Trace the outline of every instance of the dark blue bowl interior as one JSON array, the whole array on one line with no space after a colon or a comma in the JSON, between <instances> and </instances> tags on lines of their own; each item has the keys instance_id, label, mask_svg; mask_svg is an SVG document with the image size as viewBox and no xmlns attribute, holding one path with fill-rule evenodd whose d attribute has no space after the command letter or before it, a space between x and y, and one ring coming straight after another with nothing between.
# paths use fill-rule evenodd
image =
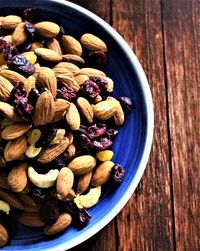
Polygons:
<instances>
[{"instance_id":1,"label":"dark blue bowl interior","mask_svg":"<svg viewBox=\"0 0 200 251\"><path fill-rule=\"evenodd\" d=\"M94 228L99 221L103 221L106 215L116 206L127 189L134 180L135 175L142 158L147 134L147 118L145 101L137 73L130 61L129 57L125 54L123 49L105 29L88 16L76 10L55 2L35 0L30 1L24 0L10 0L4 1L0 0L0 16L12 14L21 15L23 9L34 6L39 8L39 20L48 20L53 21L64 27L67 34L71 35L79 39L82 34L87 32L92 33L102 38L108 46L108 63L102 70L106 73L108 77L112 78L115 84L114 93L114 97L127 96L132 98L135 108L127 115L125 124L120 129L113 146L114 156L113 161L122 165L125 169L125 178L123 182L117 189L108 184L105 189L98 205L89 210L92 218L88 226L82 230L77 230L71 227L63 233L54 237L49 238L43 235L42 231L25 227L19 224L16 232L7 246L1 250L48 250L55 246L55 250L60 250L58 247L61 243L70 241Z\"/></svg>"}]
</instances>

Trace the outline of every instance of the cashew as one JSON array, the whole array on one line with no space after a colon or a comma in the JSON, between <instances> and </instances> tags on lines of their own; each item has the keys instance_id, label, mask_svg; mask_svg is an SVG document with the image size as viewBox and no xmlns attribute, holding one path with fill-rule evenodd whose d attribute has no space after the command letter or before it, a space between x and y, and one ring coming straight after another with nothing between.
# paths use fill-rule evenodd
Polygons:
<instances>
[{"instance_id":1,"label":"cashew","mask_svg":"<svg viewBox=\"0 0 200 251\"><path fill-rule=\"evenodd\" d=\"M34 158L35 157L41 152L42 148L43 147L37 148L36 149L35 145L29 145L25 153L25 155L29 158Z\"/></svg>"},{"instance_id":2,"label":"cashew","mask_svg":"<svg viewBox=\"0 0 200 251\"><path fill-rule=\"evenodd\" d=\"M58 129L54 138L51 142L50 145L59 144L61 142L65 135L65 129Z\"/></svg>"},{"instance_id":3,"label":"cashew","mask_svg":"<svg viewBox=\"0 0 200 251\"><path fill-rule=\"evenodd\" d=\"M30 145L34 145L39 139L41 136L41 131L38 129L33 129L30 134L27 140Z\"/></svg>"},{"instance_id":4,"label":"cashew","mask_svg":"<svg viewBox=\"0 0 200 251\"><path fill-rule=\"evenodd\" d=\"M0 211L2 211L6 213L8 215L10 211L10 205L6 202L2 200L0 200Z\"/></svg>"},{"instance_id":5,"label":"cashew","mask_svg":"<svg viewBox=\"0 0 200 251\"><path fill-rule=\"evenodd\" d=\"M29 167L28 170L28 174L29 178L33 184L37 186L37 187L44 188L48 188L53 186L56 180L59 173L60 172L56 169L54 170L50 170L48 173L44 174L39 174L35 171L33 167Z\"/></svg>"},{"instance_id":6,"label":"cashew","mask_svg":"<svg viewBox=\"0 0 200 251\"><path fill-rule=\"evenodd\" d=\"M74 201L78 208L89 208L95 205L98 201L100 197L101 193L101 186L97 186L99 187L91 188L89 191L86 195L78 195L74 200Z\"/></svg>"}]
</instances>

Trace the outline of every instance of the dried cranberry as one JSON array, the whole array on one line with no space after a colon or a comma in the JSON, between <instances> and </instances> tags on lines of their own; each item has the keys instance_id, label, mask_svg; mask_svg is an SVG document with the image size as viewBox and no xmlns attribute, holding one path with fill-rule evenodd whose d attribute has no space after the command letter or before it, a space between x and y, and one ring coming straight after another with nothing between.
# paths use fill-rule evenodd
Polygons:
<instances>
[{"instance_id":1,"label":"dried cranberry","mask_svg":"<svg viewBox=\"0 0 200 251\"><path fill-rule=\"evenodd\" d=\"M87 135L90 137L88 138L95 139L106 133L107 128L106 124L102 124L98 123L99 124L95 124L89 127L88 126Z\"/></svg>"},{"instance_id":2,"label":"dried cranberry","mask_svg":"<svg viewBox=\"0 0 200 251\"><path fill-rule=\"evenodd\" d=\"M56 128L53 126L43 126L39 127L39 128L41 132L41 136L40 138L36 143L36 147L39 147L48 146L54 138L56 136L57 128Z\"/></svg>"},{"instance_id":3,"label":"dried cranberry","mask_svg":"<svg viewBox=\"0 0 200 251\"><path fill-rule=\"evenodd\" d=\"M31 186L30 190L30 194L36 199L40 202L47 201L49 198L48 191L45 189L40 188L33 186Z\"/></svg>"},{"instance_id":4,"label":"dried cranberry","mask_svg":"<svg viewBox=\"0 0 200 251\"><path fill-rule=\"evenodd\" d=\"M117 164L116 163L112 169L112 173L111 174L112 180L116 183L121 183L124 177L124 173L125 173L124 169L121 165Z\"/></svg>"},{"instance_id":5,"label":"dried cranberry","mask_svg":"<svg viewBox=\"0 0 200 251\"><path fill-rule=\"evenodd\" d=\"M16 99L13 103L15 108L14 109L17 115L19 115L24 121L29 122L31 120L34 109L34 107L29 103L27 98L25 97L21 97L20 99Z\"/></svg>"},{"instance_id":6,"label":"dried cranberry","mask_svg":"<svg viewBox=\"0 0 200 251\"><path fill-rule=\"evenodd\" d=\"M28 21L25 21L25 27L29 37L31 41L34 41L36 36L36 30L34 24Z\"/></svg>"},{"instance_id":7,"label":"dried cranberry","mask_svg":"<svg viewBox=\"0 0 200 251\"><path fill-rule=\"evenodd\" d=\"M80 90L79 91L80 95L84 96L89 99L93 99L100 94L100 89L96 83L91 80L86 80L81 86Z\"/></svg>"},{"instance_id":8,"label":"dried cranberry","mask_svg":"<svg viewBox=\"0 0 200 251\"><path fill-rule=\"evenodd\" d=\"M40 94L40 93L36 88L32 88L30 92L29 93L28 99L31 103L34 107L36 103L38 98L39 98Z\"/></svg>"},{"instance_id":9,"label":"dried cranberry","mask_svg":"<svg viewBox=\"0 0 200 251\"><path fill-rule=\"evenodd\" d=\"M84 134L80 134L78 137L79 141L79 143L82 148L83 149L88 153L92 152L93 150L93 143L89 138L89 137Z\"/></svg>"},{"instance_id":10,"label":"dried cranberry","mask_svg":"<svg viewBox=\"0 0 200 251\"><path fill-rule=\"evenodd\" d=\"M57 220L59 216L59 206L57 201L53 201L51 200L49 201L45 201L41 204L40 209L40 214L41 220L47 224L54 224Z\"/></svg>"},{"instance_id":11,"label":"dried cranberry","mask_svg":"<svg viewBox=\"0 0 200 251\"><path fill-rule=\"evenodd\" d=\"M30 22L35 22L37 18L38 12L37 8L26 8L23 12L23 16L24 20L26 20Z\"/></svg>"},{"instance_id":12,"label":"dried cranberry","mask_svg":"<svg viewBox=\"0 0 200 251\"><path fill-rule=\"evenodd\" d=\"M96 78L91 78L91 80L97 84L100 89L101 93L102 94L106 94L107 92L108 87L108 83L105 79L98 77L94 77Z\"/></svg>"},{"instance_id":13,"label":"dried cranberry","mask_svg":"<svg viewBox=\"0 0 200 251\"><path fill-rule=\"evenodd\" d=\"M26 95L26 90L24 84L21 82L20 82L16 85L15 85L11 92L10 99L11 102L14 102L15 99L20 99L21 97L25 97Z\"/></svg>"},{"instance_id":14,"label":"dried cranberry","mask_svg":"<svg viewBox=\"0 0 200 251\"><path fill-rule=\"evenodd\" d=\"M66 87L61 87L61 89L58 89L57 92L56 98L62 98L67 100L71 100L76 97L76 93L74 89L70 87L64 86Z\"/></svg>"},{"instance_id":15,"label":"dried cranberry","mask_svg":"<svg viewBox=\"0 0 200 251\"><path fill-rule=\"evenodd\" d=\"M112 141L108 138L104 137L106 138L101 138L97 141L96 139L93 143L93 148L97 151L101 150L105 150L112 146Z\"/></svg>"},{"instance_id":16,"label":"dried cranberry","mask_svg":"<svg viewBox=\"0 0 200 251\"><path fill-rule=\"evenodd\" d=\"M13 56L17 54L17 52L16 47L12 45L9 43L8 43L2 39L0 39L0 54L2 54L4 58L5 61L9 61Z\"/></svg>"},{"instance_id":17,"label":"dried cranberry","mask_svg":"<svg viewBox=\"0 0 200 251\"><path fill-rule=\"evenodd\" d=\"M52 167L53 166L58 169L62 169L61 168L66 166L66 164L65 160L59 157L60 158L56 158L52 163Z\"/></svg>"},{"instance_id":18,"label":"dried cranberry","mask_svg":"<svg viewBox=\"0 0 200 251\"><path fill-rule=\"evenodd\" d=\"M95 67L93 66L99 67L104 66L106 64L107 58L105 53L101 51L92 51L94 52L90 52L88 58L88 63L89 65Z\"/></svg>"},{"instance_id":19,"label":"dried cranberry","mask_svg":"<svg viewBox=\"0 0 200 251\"><path fill-rule=\"evenodd\" d=\"M119 97L118 100L119 100L122 107L124 111L131 111L132 107L132 102L130 98L126 97Z\"/></svg>"}]
</instances>

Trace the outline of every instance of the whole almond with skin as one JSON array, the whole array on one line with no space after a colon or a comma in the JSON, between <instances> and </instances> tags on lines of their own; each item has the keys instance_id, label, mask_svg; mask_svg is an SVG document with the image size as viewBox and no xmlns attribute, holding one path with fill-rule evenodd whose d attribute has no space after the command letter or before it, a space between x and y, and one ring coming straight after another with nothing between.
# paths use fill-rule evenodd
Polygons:
<instances>
[{"instance_id":1,"label":"whole almond with skin","mask_svg":"<svg viewBox=\"0 0 200 251\"><path fill-rule=\"evenodd\" d=\"M80 126L81 121L80 119L80 115L76 107L73 103L71 103L69 108L66 114L66 120L71 130L78 130Z\"/></svg>"},{"instance_id":2,"label":"whole almond with skin","mask_svg":"<svg viewBox=\"0 0 200 251\"><path fill-rule=\"evenodd\" d=\"M89 77L86 75L76 75L74 78L76 82L80 85L84 84L85 81L89 80Z\"/></svg>"},{"instance_id":3,"label":"whole almond with skin","mask_svg":"<svg viewBox=\"0 0 200 251\"><path fill-rule=\"evenodd\" d=\"M52 70L54 71L56 77L62 76L66 76L72 78L74 77L74 75L72 71L68 69L59 67L54 68L56 67L54 67Z\"/></svg>"},{"instance_id":4,"label":"whole almond with skin","mask_svg":"<svg viewBox=\"0 0 200 251\"><path fill-rule=\"evenodd\" d=\"M62 56L58 54L58 53L53 50L45 48L37 48L36 50L35 48L35 53L42 58L47 61L52 62L58 62L62 60Z\"/></svg>"},{"instance_id":5,"label":"whole almond with skin","mask_svg":"<svg viewBox=\"0 0 200 251\"><path fill-rule=\"evenodd\" d=\"M29 212L23 212L18 219L19 222L24 225L32 227L42 227L46 224L41 220L39 213Z\"/></svg>"},{"instance_id":6,"label":"whole almond with skin","mask_svg":"<svg viewBox=\"0 0 200 251\"><path fill-rule=\"evenodd\" d=\"M82 35L80 40L82 45L89 50L94 51L101 51L105 52L107 51L107 47L106 45L101 39L94 35L89 33L85 33L87 34Z\"/></svg>"},{"instance_id":7,"label":"whole almond with skin","mask_svg":"<svg viewBox=\"0 0 200 251\"><path fill-rule=\"evenodd\" d=\"M26 78L20 74L14 71L5 69L6 70L2 70L0 73L1 77L2 76L11 82L11 84L15 85L19 83L17 82L22 82L24 84L26 80Z\"/></svg>"},{"instance_id":8,"label":"whole almond with skin","mask_svg":"<svg viewBox=\"0 0 200 251\"><path fill-rule=\"evenodd\" d=\"M104 162L98 166L94 173L92 177L91 184L94 186L100 186L107 182L109 179L111 174L112 168L114 165L115 164L111 161L106 161Z\"/></svg>"},{"instance_id":9,"label":"whole almond with skin","mask_svg":"<svg viewBox=\"0 0 200 251\"><path fill-rule=\"evenodd\" d=\"M96 165L96 160L93 156L89 155L84 155L74 158L68 165L68 166L72 171L74 174L75 175L81 175L86 173L92 170Z\"/></svg>"},{"instance_id":10,"label":"whole almond with skin","mask_svg":"<svg viewBox=\"0 0 200 251\"><path fill-rule=\"evenodd\" d=\"M62 111L62 112L66 111L69 107L70 106L70 102L66 100L59 98L61 99L57 99L55 102L55 111L58 112Z\"/></svg>"},{"instance_id":11,"label":"whole almond with skin","mask_svg":"<svg viewBox=\"0 0 200 251\"><path fill-rule=\"evenodd\" d=\"M114 121L116 126L121 126L124 122L125 119L124 112L120 103L119 104L119 105L115 114L114 115ZM109 97L106 99L111 100L116 100L116 99L112 97Z\"/></svg>"},{"instance_id":12,"label":"whole almond with skin","mask_svg":"<svg viewBox=\"0 0 200 251\"><path fill-rule=\"evenodd\" d=\"M58 35L60 31L60 27L55 23L47 21L42 21L44 22L39 22L35 24L35 27L38 33L43 37L50 39L54 38Z\"/></svg>"},{"instance_id":13,"label":"whole almond with skin","mask_svg":"<svg viewBox=\"0 0 200 251\"><path fill-rule=\"evenodd\" d=\"M63 61L69 62L79 66L81 66L85 64L85 60L81 57L77 55L73 54L66 54L62 55L62 57Z\"/></svg>"},{"instance_id":14,"label":"whole almond with skin","mask_svg":"<svg viewBox=\"0 0 200 251\"><path fill-rule=\"evenodd\" d=\"M93 172L91 171L90 171L86 173L81 176L80 177L78 181L77 189L77 193L80 194L84 193L89 187L91 180Z\"/></svg>"},{"instance_id":15,"label":"whole almond with skin","mask_svg":"<svg viewBox=\"0 0 200 251\"><path fill-rule=\"evenodd\" d=\"M103 120L107 120L114 116L119 106L119 102L116 100L104 100L94 105L94 116L98 119Z\"/></svg>"},{"instance_id":16,"label":"whole almond with skin","mask_svg":"<svg viewBox=\"0 0 200 251\"><path fill-rule=\"evenodd\" d=\"M8 191L4 191L3 189L0 189L0 198L1 198L8 203L9 203L10 206L20 210L23 210L24 208L24 206L22 202L15 194Z\"/></svg>"},{"instance_id":17,"label":"whole almond with skin","mask_svg":"<svg viewBox=\"0 0 200 251\"><path fill-rule=\"evenodd\" d=\"M11 190L15 192L22 192L25 187L26 187L28 179L27 176L27 164L25 163L20 163L11 170L8 176L7 182L10 187Z\"/></svg>"},{"instance_id":18,"label":"whole almond with skin","mask_svg":"<svg viewBox=\"0 0 200 251\"><path fill-rule=\"evenodd\" d=\"M12 106L9 104L4 102L0 102L0 110L2 114L3 112L4 117L11 119L13 121L18 122L22 122L23 120L18 116L16 114L14 110L14 106Z\"/></svg>"},{"instance_id":19,"label":"whole almond with skin","mask_svg":"<svg viewBox=\"0 0 200 251\"><path fill-rule=\"evenodd\" d=\"M45 226L44 230L43 231L45 235L54 235L64 230L71 224L72 220L72 219L71 215L66 213L62 213L57 220L53 225L49 225Z\"/></svg>"},{"instance_id":20,"label":"whole almond with skin","mask_svg":"<svg viewBox=\"0 0 200 251\"><path fill-rule=\"evenodd\" d=\"M18 24L22 22L22 21L21 17L14 15L9 15L5 17L1 20L1 26L6 29L11 30L16 28Z\"/></svg>"},{"instance_id":21,"label":"whole almond with skin","mask_svg":"<svg viewBox=\"0 0 200 251\"><path fill-rule=\"evenodd\" d=\"M22 202L23 202L24 206L32 207L36 207L37 205L35 201L33 199L29 194L19 193L18 196Z\"/></svg>"},{"instance_id":22,"label":"whole almond with skin","mask_svg":"<svg viewBox=\"0 0 200 251\"><path fill-rule=\"evenodd\" d=\"M60 55L64 54L62 53L62 49L58 40L54 38L50 40L47 42L47 48L48 48L56 52Z\"/></svg>"},{"instance_id":23,"label":"whole almond with skin","mask_svg":"<svg viewBox=\"0 0 200 251\"><path fill-rule=\"evenodd\" d=\"M64 85L68 87L74 88L73 89L77 92L80 88L80 87L76 81L74 79L67 76L64 76L60 75L59 77L58 75L58 80Z\"/></svg>"},{"instance_id":24,"label":"whole almond with skin","mask_svg":"<svg viewBox=\"0 0 200 251\"><path fill-rule=\"evenodd\" d=\"M66 52L80 56L82 55L82 47L79 41L74 38L74 37L66 35L63 35L62 38L62 42L63 46L66 51Z\"/></svg>"},{"instance_id":25,"label":"whole almond with skin","mask_svg":"<svg viewBox=\"0 0 200 251\"><path fill-rule=\"evenodd\" d=\"M94 114L92 106L90 104L87 99L83 98L84 97L79 97L77 100L77 105L82 114L89 123L93 123Z\"/></svg>"},{"instance_id":26,"label":"whole almond with skin","mask_svg":"<svg viewBox=\"0 0 200 251\"><path fill-rule=\"evenodd\" d=\"M73 143L69 145L66 150L63 154L63 158L66 160L67 160L74 157L76 152L76 150L75 143L74 145Z\"/></svg>"},{"instance_id":27,"label":"whole almond with skin","mask_svg":"<svg viewBox=\"0 0 200 251\"><path fill-rule=\"evenodd\" d=\"M68 138L64 137L61 143L47 147L48 148L43 149L41 153L39 154L37 159L39 163L45 164L50 162L60 155L61 154L66 150L69 144L69 142Z\"/></svg>"},{"instance_id":28,"label":"whole almond with skin","mask_svg":"<svg viewBox=\"0 0 200 251\"><path fill-rule=\"evenodd\" d=\"M64 197L67 196L67 195L72 188L74 181L74 175L72 171L68 168L67 167L63 167L60 171L57 178L56 187L57 193Z\"/></svg>"},{"instance_id":29,"label":"whole almond with skin","mask_svg":"<svg viewBox=\"0 0 200 251\"><path fill-rule=\"evenodd\" d=\"M54 99L50 91L44 91L39 97L36 103L34 113L33 122L35 126L44 125L46 125L51 122L54 117L55 113L55 104Z\"/></svg>"},{"instance_id":30,"label":"whole almond with skin","mask_svg":"<svg viewBox=\"0 0 200 251\"><path fill-rule=\"evenodd\" d=\"M9 189L9 186L7 180L8 174L6 173L1 172L0 175L0 188L7 189Z\"/></svg>"},{"instance_id":31,"label":"whole almond with skin","mask_svg":"<svg viewBox=\"0 0 200 251\"><path fill-rule=\"evenodd\" d=\"M31 51L35 51L35 49L40 48L44 48L44 45L40 42L33 42L31 46Z\"/></svg>"},{"instance_id":32,"label":"whole almond with skin","mask_svg":"<svg viewBox=\"0 0 200 251\"><path fill-rule=\"evenodd\" d=\"M17 138L25 134L31 127L31 125L27 124L17 123L15 123L9 126L4 129L3 130L1 134L1 137L6 140L12 140Z\"/></svg>"},{"instance_id":33,"label":"whole almond with skin","mask_svg":"<svg viewBox=\"0 0 200 251\"><path fill-rule=\"evenodd\" d=\"M13 88L13 85L8 81L10 80L8 80L2 76L0 76L0 100L7 101L9 101L11 92Z\"/></svg>"},{"instance_id":34,"label":"whole almond with skin","mask_svg":"<svg viewBox=\"0 0 200 251\"><path fill-rule=\"evenodd\" d=\"M25 23L23 22L21 23L19 23L15 29L12 35L12 43L16 46L18 46L24 43L28 37L25 26Z\"/></svg>"},{"instance_id":35,"label":"whole almond with skin","mask_svg":"<svg viewBox=\"0 0 200 251\"><path fill-rule=\"evenodd\" d=\"M7 162L12 161L17 159L22 155L24 154L28 146L27 141L25 136L22 136L18 138L11 141L8 141L5 147L4 152L4 157Z\"/></svg>"},{"instance_id":36,"label":"whole almond with skin","mask_svg":"<svg viewBox=\"0 0 200 251\"><path fill-rule=\"evenodd\" d=\"M104 77L106 76L104 72L100 70L94 68L84 67L86 68L81 68L79 72L80 76L81 74L84 75L85 75L89 77L89 78L94 77Z\"/></svg>"},{"instance_id":37,"label":"whole almond with skin","mask_svg":"<svg viewBox=\"0 0 200 251\"><path fill-rule=\"evenodd\" d=\"M80 68L76 65L72 63L68 62L61 62L57 64L54 68L63 68L68 70L72 72L73 75L75 75L79 74Z\"/></svg>"},{"instance_id":38,"label":"whole almond with skin","mask_svg":"<svg viewBox=\"0 0 200 251\"><path fill-rule=\"evenodd\" d=\"M46 87L50 91L54 98L56 96L57 86L57 80L53 71L53 70L47 67L41 67L37 77L37 85L42 87Z\"/></svg>"},{"instance_id":39,"label":"whole almond with skin","mask_svg":"<svg viewBox=\"0 0 200 251\"><path fill-rule=\"evenodd\" d=\"M0 225L0 247L2 247L6 245L8 241L9 238L8 233L5 227L1 224Z\"/></svg>"}]
</instances>

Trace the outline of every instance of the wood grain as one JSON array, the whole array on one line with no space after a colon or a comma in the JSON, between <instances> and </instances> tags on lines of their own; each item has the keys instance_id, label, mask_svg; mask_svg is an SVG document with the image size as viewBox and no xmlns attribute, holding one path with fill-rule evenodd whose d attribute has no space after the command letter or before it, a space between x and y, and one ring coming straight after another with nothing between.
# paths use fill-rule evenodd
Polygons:
<instances>
[{"instance_id":1,"label":"wood grain","mask_svg":"<svg viewBox=\"0 0 200 251\"><path fill-rule=\"evenodd\" d=\"M199 97L200 91L199 64L200 49L199 38L200 37L199 14L200 6L198 1L163 1L163 15L165 51L166 55L166 66L168 89L169 111L170 132L171 142L172 170L174 193L174 205L176 236L176 244L177 250L190 250L195 251L200 249L200 212L199 210L200 206L199 202L200 188L199 183L200 171L199 167L200 161L200 140L199 136L200 130L200 101Z\"/></svg>"}]
</instances>

